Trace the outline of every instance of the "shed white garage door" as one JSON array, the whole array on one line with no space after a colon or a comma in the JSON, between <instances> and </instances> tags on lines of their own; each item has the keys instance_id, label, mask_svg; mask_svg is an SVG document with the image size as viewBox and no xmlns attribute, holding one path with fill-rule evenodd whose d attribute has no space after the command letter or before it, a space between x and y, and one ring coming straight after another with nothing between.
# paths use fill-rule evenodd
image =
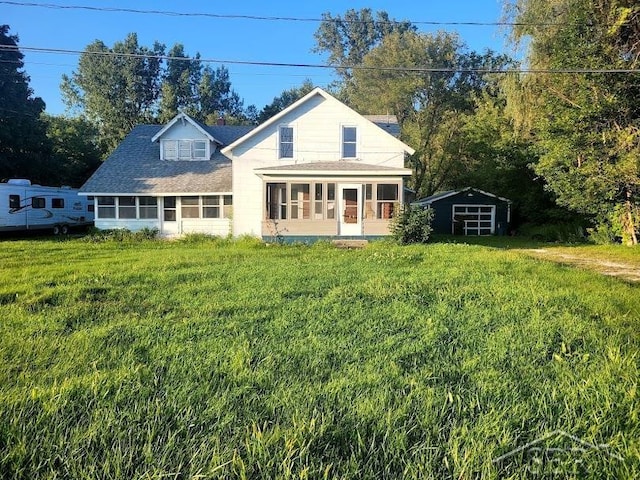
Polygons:
<instances>
[{"instance_id":1,"label":"shed white garage door","mask_svg":"<svg viewBox=\"0 0 640 480\"><path fill-rule=\"evenodd\" d=\"M453 205L453 233L467 235L490 235L495 233L494 229L495 221L495 206L463 205Z\"/></svg>"}]
</instances>

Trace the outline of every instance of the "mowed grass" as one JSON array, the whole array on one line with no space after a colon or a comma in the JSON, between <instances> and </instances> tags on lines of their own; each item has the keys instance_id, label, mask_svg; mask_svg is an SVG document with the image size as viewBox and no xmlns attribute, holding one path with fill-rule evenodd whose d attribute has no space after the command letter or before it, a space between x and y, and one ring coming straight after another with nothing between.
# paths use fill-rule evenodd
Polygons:
<instances>
[{"instance_id":1,"label":"mowed grass","mask_svg":"<svg viewBox=\"0 0 640 480\"><path fill-rule=\"evenodd\" d=\"M640 478L639 334L640 298L638 287L619 280L530 258L518 252L463 244L440 244L406 247L377 242L362 250L340 250L322 243L311 246L266 246L254 241L95 243L41 239L2 242L0 252L0 479L27 479L382 478L458 479L499 478ZM520 450L496 463L496 458L543 437L536 450ZM590 448L554 431L562 431L600 448Z\"/></svg>"}]
</instances>

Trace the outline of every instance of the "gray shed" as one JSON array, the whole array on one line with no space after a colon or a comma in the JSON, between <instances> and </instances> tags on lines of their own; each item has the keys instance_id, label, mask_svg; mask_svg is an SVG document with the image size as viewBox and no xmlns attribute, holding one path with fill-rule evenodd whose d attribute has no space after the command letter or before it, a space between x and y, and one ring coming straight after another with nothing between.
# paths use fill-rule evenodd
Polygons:
<instances>
[{"instance_id":1,"label":"gray shed","mask_svg":"<svg viewBox=\"0 0 640 480\"><path fill-rule=\"evenodd\" d=\"M433 233L463 235L503 235L507 233L511 215L511 200L474 188L467 187L462 189L442 192L417 200L412 204L433 209L435 213L432 225Z\"/></svg>"}]
</instances>

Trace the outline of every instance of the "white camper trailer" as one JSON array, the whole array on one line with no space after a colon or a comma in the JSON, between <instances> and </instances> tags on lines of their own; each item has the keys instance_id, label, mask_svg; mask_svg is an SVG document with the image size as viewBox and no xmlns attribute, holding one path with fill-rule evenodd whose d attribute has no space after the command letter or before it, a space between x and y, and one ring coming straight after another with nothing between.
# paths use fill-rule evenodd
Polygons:
<instances>
[{"instance_id":1,"label":"white camper trailer","mask_svg":"<svg viewBox=\"0 0 640 480\"><path fill-rule=\"evenodd\" d=\"M33 184L27 179L14 179L0 184L0 232L30 230L50 230L55 234L66 234L71 227L75 227L91 225L94 219L94 207L92 197L82 197L78 195L78 190L67 187L49 187Z\"/></svg>"}]
</instances>

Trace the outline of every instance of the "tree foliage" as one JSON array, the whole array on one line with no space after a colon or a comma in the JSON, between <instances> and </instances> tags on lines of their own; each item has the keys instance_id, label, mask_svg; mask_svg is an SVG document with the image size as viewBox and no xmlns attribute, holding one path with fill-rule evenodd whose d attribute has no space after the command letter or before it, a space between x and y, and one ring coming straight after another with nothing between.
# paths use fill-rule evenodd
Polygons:
<instances>
[{"instance_id":1,"label":"tree foliage","mask_svg":"<svg viewBox=\"0 0 640 480\"><path fill-rule=\"evenodd\" d=\"M205 67L197 91L197 102L194 110L190 112L194 117L204 122L213 123L221 116L226 117L230 123L242 123L245 119L245 113L243 107L243 102L238 93L233 90L231 86L231 82L228 69L223 65L213 69L209 66Z\"/></svg>"},{"instance_id":2,"label":"tree foliage","mask_svg":"<svg viewBox=\"0 0 640 480\"><path fill-rule=\"evenodd\" d=\"M64 75L61 87L65 102L70 109L76 109L98 128L102 150L108 155L134 126L141 123L167 122L181 110L204 122L214 122L221 116L227 117L229 123L244 123L249 121L240 96L232 89L229 72L224 65L214 68L202 65L199 54L192 58L186 53L182 44L176 44L168 52L166 65L164 61L165 46L157 42L150 48L139 45L136 34L131 32L122 42L116 42L112 48L97 40L90 44L80 58L77 69L69 76ZM247 113L255 118L256 114L254 108Z\"/></svg>"},{"instance_id":3,"label":"tree foliage","mask_svg":"<svg viewBox=\"0 0 640 480\"><path fill-rule=\"evenodd\" d=\"M164 53L165 46L157 42L150 48L139 45L136 33L131 33L121 42L116 42L111 49L98 39L86 47L86 52L81 55L77 69L70 77L64 74L61 86L64 100L68 107L80 109L99 129L104 151L111 151L135 125L153 121L160 92L161 57Z\"/></svg>"},{"instance_id":4,"label":"tree foliage","mask_svg":"<svg viewBox=\"0 0 640 480\"><path fill-rule=\"evenodd\" d=\"M47 183L54 185L68 185L79 188L98 167L101 162L102 154L98 142L98 130L92 123L81 117L69 118L61 116L54 116L44 115L43 119L46 124L46 132L51 146L50 169Z\"/></svg>"},{"instance_id":5,"label":"tree foliage","mask_svg":"<svg viewBox=\"0 0 640 480\"><path fill-rule=\"evenodd\" d=\"M508 198L513 202L512 226L518 226L524 223L542 224L574 221L573 215L556 205L553 194L546 189L544 179L535 173L530 166L537 161L537 150L531 139L519 135L517 126L510 117L507 106L506 90L513 79L507 77L498 77L495 83L495 88L485 88L480 95L474 96L475 109L461 115L461 128L457 135L459 162L465 167L458 170L450 180L455 188L471 186Z\"/></svg>"},{"instance_id":6,"label":"tree foliage","mask_svg":"<svg viewBox=\"0 0 640 480\"><path fill-rule=\"evenodd\" d=\"M165 69L162 79L160 96L161 96L158 119L163 123L170 121L182 109L190 111L195 110L199 84L202 76L202 67L197 53L192 60L187 56L182 44L176 44L169 50Z\"/></svg>"},{"instance_id":7,"label":"tree foliage","mask_svg":"<svg viewBox=\"0 0 640 480\"><path fill-rule=\"evenodd\" d=\"M361 66L366 68L354 70L352 98L354 108L364 113L391 113L396 115L402 130L403 140L414 147L416 152L410 159L413 170L412 186L420 197L429 195L445 187L451 187L458 170L467 168L461 161L461 144L458 140L465 113L473 112L475 107L474 96L479 94L489 85L487 77L475 70L502 67L511 62L508 58L489 51L482 54L468 52L457 35L444 32L433 34L420 34L411 31L402 33L392 33L384 37L381 44L370 51L364 58ZM421 67L438 69L442 71L409 71Z\"/></svg>"},{"instance_id":8,"label":"tree foliage","mask_svg":"<svg viewBox=\"0 0 640 480\"><path fill-rule=\"evenodd\" d=\"M392 33L401 33L409 31L415 31L416 27L408 21L399 21L390 18L387 12L379 11L374 14L370 8L364 8L358 11L351 9L347 10L343 16L338 15L333 16L328 12L322 14L322 21L314 35L316 40L315 52L328 54L327 63L336 67L336 71L341 80L342 98L348 100L353 72L351 67L361 65L366 54L381 43L384 37Z\"/></svg>"},{"instance_id":9,"label":"tree foliage","mask_svg":"<svg viewBox=\"0 0 640 480\"><path fill-rule=\"evenodd\" d=\"M45 124L41 121L40 116L46 106L41 98L33 96L33 92L29 85L29 77L23 70L23 55L18 48L18 36L9 34L10 26L0 25L0 45L14 47L10 49L0 49L0 179L24 177L40 181L47 180L43 170L48 159L49 147L45 132Z\"/></svg>"},{"instance_id":10,"label":"tree foliage","mask_svg":"<svg viewBox=\"0 0 640 480\"><path fill-rule=\"evenodd\" d=\"M257 118L258 123L262 123L286 108L313 90L314 86L310 79L306 79L300 86L285 90L278 96L274 98L272 102L264 107Z\"/></svg>"},{"instance_id":11,"label":"tree foliage","mask_svg":"<svg viewBox=\"0 0 640 480\"><path fill-rule=\"evenodd\" d=\"M527 120L541 156L535 167L537 173L543 176L559 203L575 211L590 215L605 229L618 224L629 243L637 243L640 205L640 85L635 74L593 73L576 74L547 74L527 75L522 84L528 95L520 95L514 103L525 107ZM513 0L507 5L517 25L512 32L515 41L527 41L527 61L532 69L637 69L640 65L640 6L633 0Z\"/></svg>"}]
</instances>

